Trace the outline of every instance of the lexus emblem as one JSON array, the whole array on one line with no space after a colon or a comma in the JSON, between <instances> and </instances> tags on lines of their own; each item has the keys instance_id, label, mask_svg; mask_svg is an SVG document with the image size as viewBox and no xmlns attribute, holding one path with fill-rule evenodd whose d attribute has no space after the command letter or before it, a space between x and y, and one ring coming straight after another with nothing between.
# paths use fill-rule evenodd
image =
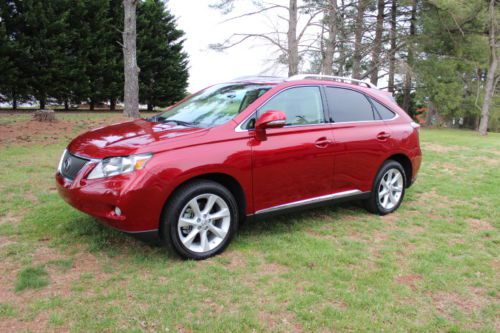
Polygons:
<instances>
[{"instance_id":1,"label":"lexus emblem","mask_svg":"<svg viewBox=\"0 0 500 333\"><path fill-rule=\"evenodd\" d=\"M71 165L71 161L69 158L65 160L63 164L63 169L66 173L68 171Z\"/></svg>"}]
</instances>

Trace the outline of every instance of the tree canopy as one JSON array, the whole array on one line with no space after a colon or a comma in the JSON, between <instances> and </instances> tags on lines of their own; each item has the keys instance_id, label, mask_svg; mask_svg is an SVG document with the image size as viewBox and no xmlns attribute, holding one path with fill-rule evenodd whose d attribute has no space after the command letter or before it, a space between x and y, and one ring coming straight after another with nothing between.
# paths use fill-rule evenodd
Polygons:
<instances>
[{"instance_id":1,"label":"tree canopy","mask_svg":"<svg viewBox=\"0 0 500 333\"><path fill-rule=\"evenodd\" d=\"M500 74L493 60L499 58L495 51L500 45L496 28L499 19L498 0L297 0L277 2L246 0L246 6L238 6L245 0L211 0L211 7L228 16L228 20L238 20L257 15L264 15L272 24L268 31L261 31L257 34L249 27L242 33L233 33L220 43L212 44L212 47L219 50L235 46L250 39L258 40L276 51L275 62L287 64L290 72L306 72L345 76L368 80L394 93L403 108L413 117L424 106L440 116L427 118L432 125L459 119L466 127L477 128L486 111L491 111L490 128L500 129L500 111L494 97L495 88ZM298 48L290 48L289 37L290 33L296 37ZM247 8L245 12L239 8Z\"/></svg>"},{"instance_id":2,"label":"tree canopy","mask_svg":"<svg viewBox=\"0 0 500 333\"><path fill-rule=\"evenodd\" d=\"M15 108L19 102L36 99L39 103L40 108L44 108L48 100L64 103L67 107L71 104L88 103L91 109L98 103L109 102L110 108L114 108L117 101L123 99L123 59L122 46L123 12L121 0L3 0L0 4L0 95L3 100L11 102ZM187 70L187 57L183 50L184 33L176 27L175 19L168 11L161 0L143 0L138 3L138 48L140 73L141 101L150 107L170 104L183 98L186 92L188 75Z\"/></svg>"}]
</instances>

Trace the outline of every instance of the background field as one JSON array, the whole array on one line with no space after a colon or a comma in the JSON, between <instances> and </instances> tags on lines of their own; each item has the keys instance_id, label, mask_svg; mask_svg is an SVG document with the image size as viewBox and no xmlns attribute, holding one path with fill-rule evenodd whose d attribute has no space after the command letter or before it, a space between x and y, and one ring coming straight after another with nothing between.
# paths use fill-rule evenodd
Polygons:
<instances>
[{"instance_id":1,"label":"background field","mask_svg":"<svg viewBox=\"0 0 500 333\"><path fill-rule=\"evenodd\" d=\"M66 205L56 194L53 176L60 154L70 139L86 129L121 120L120 115L88 114L58 114L59 121L53 125L29 121L30 115L0 115L0 331L185 331L339 331L455 331L498 332L500 328L500 133L481 138L472 132L453 130L423 130L421 136L424 160L418 181L408 192L402 207L394 214L383 217L371 215L355 204L342 205L246 224L223 255L202 262L182 261L162 248L148 245L101 226L98 222Z\"/></svg>"}]
</instances>

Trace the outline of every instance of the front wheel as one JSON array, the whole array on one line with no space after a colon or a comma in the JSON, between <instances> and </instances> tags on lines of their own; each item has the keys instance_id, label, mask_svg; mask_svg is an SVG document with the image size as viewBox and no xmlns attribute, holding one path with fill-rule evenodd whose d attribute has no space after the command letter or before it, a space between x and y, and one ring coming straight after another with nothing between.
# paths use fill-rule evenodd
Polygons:
<instances>
[{"instance_id":1,"label":"front wheel","mask_svg":"<svg viewBox=\"0 0 500 333\"><path fill-rule=\"evenodd\" d=\"M394 212L400 205L404 197L406 185L406 178L404 170L400 163L392 160L388 160L383 164L376 177L370 198L365 201L365 205L368 210L373 213L384 215Z\"/></svg>"},{"instance_id":2,"label":"front wheel","mask_svg":"<svg viewBox=\"0 0 500 333\"><path fill-rule=\"evenodd\" d=\"M208 180L199 180L186 185L175 193L165 208L164 216L162 220L162 228L163 238L172 245L175 250L183 257L198 260L205 259L222 252L229 243L237 229L238 213L237 204L230 191L218 183Z\"/></svg>"}]
</instances>

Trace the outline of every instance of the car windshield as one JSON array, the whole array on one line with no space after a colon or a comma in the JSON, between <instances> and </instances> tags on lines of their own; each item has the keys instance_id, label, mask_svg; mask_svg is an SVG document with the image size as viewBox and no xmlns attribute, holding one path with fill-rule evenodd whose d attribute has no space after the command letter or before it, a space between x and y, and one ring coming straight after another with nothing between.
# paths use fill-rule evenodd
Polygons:
<instances>
[{"instance_id":1,"label":"car windshield","mask_svg":"<svg viewBox=\"0 0 500 333\"><path fill-rule=\"evenodd\" d=\"M172 122L182 126L205 127L214 127L225 123L244 110L249 105L271 88L271 85L251 83L231 83L229 84L220 84L208 88L166 111L151 118L150 121L167 122Z\"/></svg>"}]
</instances>

